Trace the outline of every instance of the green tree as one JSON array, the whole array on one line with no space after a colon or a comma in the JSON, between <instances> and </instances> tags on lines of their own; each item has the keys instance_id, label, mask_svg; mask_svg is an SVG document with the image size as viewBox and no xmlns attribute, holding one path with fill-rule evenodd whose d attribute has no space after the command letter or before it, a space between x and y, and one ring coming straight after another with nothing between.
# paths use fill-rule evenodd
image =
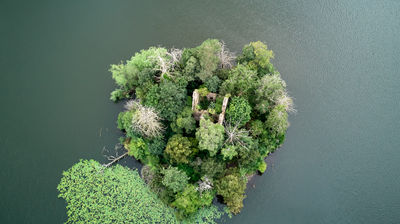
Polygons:
<instances>
[{"instance_id":1,"label":"green tree","mask_svg":"<svg viewBox=\"0 0 400 224\"><path fill-rule=\"evenodd\" d=\"M263 77L262 78L259 83L258 87L255 92L255 105L256 103L255 109L259 111L259 112L263 114L266 113L278 103L279 99L280 99L286 94L285 91L286 86L285 82L281 79L279 74L273 74L271 75L267 75Z\"/></svg>"},{"instance_id":2,"label":"green tree","mask_svg":"<svg viewBox=\"0 0 400 224\"><path fill-rule=\"evenodd\" d=\"M222 155L224 160L228 160L228 161L233 159L238 153L237 150L238 152L238 146L230 145L226 145L222 148L221 153Z\"/></svg>"},{"instance_id":3,"label":"green tree","mask_svg":"<svg viewBox=\"0 0 400 224\"><path fill-rule=\"evenodd\" d=\"M239 213L241 209L243 206L243 200L245 197L244 192L246 188L247 178L243 177L240 177L238 173L234 173L226 176L225 176L216 182L216 186L217 194L222 196L230 211L235 214Z\"/></svg>"},{"instance_id":4,"label":"green tree","mask_svg":"<svg viewBox=\"0 0 400 224\"><path fill-rule=\"evenodd\" d=\"M248 101L245 99L241 97L233 97L229 104L229 106L226 112L226 120L230 123L235 125L242 126L248 122L251 118L250 113L251 115L251 109L252 109Z\"/></svg>"},{"instance_id":5,"label":"green tree","mask_svg":"<svg viewBox=\"0 0 400 224\"><path fill-rule=\"evenodd\" d=\"M172 163L189 163L189 158L195 154L196 150L193 146L191 141L186 137L181 136L183 135L177 134L176 134L169 139L167 145L165 149L165 153Z\"/></svg>"},{"instance_id":6,"label":"green tree","mask_svg":"<svg viewBox=\"0 0 400 224\"><path fill-rule=\"evenodd\" d=\"M161 117L169 121L172 121L176 119L177 114L181 112L185 104L186 100L186 89L181 87L182 86L177 85L170 81L164 81L157 85L153 86L149 91L144 102L145 105L150 106L156 109L159 113Z\"/></svg>"},{"instance_id":7,"label":"green tree","mask_svg":"<svg viewBox=\"0 0 400 224\"><path fill-rule=\"evenodd\" d=\"M214 158L206 158L201 164L201 174L202 176L206 176L210 178L215 178L220 176L223 172L225 168L225 164L218 161Z\"/></svg>"},{"instance_id":8,"label":"green tree","mask_svg":"<svg viewBox=\"0 0 400 224\"><path fill-rule=\"evenodd\" d=\"M199 149L202 150L207 150L210 154L210 156L214 156L217 154L223 143L224 137L224 128L222 125L218 124L214 124L214 123L210 121L205 119L201 119L200 122L200 129L199 127L196 133L196 138L198 139L199 143Z\"/></svg>"},{"instance_id":9,"label":"green tree","mask_svg":"<svg viewBox=\"0 0 400 224\"><path fill-rule=\"evenodd\" d=\"M159 69L161 63L160 59L167 61L171 60L170 56L167 54L167 50L164 48L156 48L152 47L146 50L142 50L140 53L136 53L130 60L127 60L125 64L111 65L110 72L112 73L112 77L120 88L117 92L113 92L111 99L120 99L126 96L126 92L134 89L138 87L142 88L146 86L149 87L148 83L153 84L154 77ZM141 92L146 92L146 90L142 89Z\"/></svg>"},{"instance_id":10,"label":"green tree","mask_svg":"<svg viewBox=\"0 0 400 224\"><path fill-rule=\"evenodd\" d=\"M256 42L252 42L249 44L244 46L242 52L242 56L241 54L238 58L238 62L243 64L247 64L250 68L258 72L259 76L262 76L269 73L273 73L274 72L274 68L270 60L274 58L274 53L270 50L268 50L267 45L259 41Z\"/></svg>"},{"instance_id":11,"label":"green tree","mask_svg":"<svg viewBox=\"0 0 400 224\"><path fill-rule=\"evenodd\" d=\"M270 111L270 112L265 123L266 128L268 128L273 134L280 135L284 135L289 125L288 120L288 115L283 105L279 105L275 107Z\"/></svg>"},{"instance_id":12,"label":"green tree","mask_svg":"<svg viewBox=\"0 0 400 224\"><path fill-rule=\"evenodd\" d=\"M59 197L65 199L68 218L66 223L100 223L104 224L121 223L178 223L175 216L173 209L165 205L146 185L140 177L137 171L118 165L112 167L106 168L94 160L82 160L66 171L65 170L57 188L60 193Z\"/></svg>"},{"instance_id":13,"label":"green tree","mask_svg":"<svg viewBox=\"0 0 400 224\"><path fill-rule=\"evenodd\" d=\"M193 116L192 117L193 112L190 107L185 107L181 113L179 114L178 114L177 118L174 123L173 121L171 124L171 127L174 132L178 133L182 133L184 132L188 134L192 133L196 128L196 121Z\"/></svg>"},{"instance_id":14,"label":"green tree","mask_svg":"<svg viewBox=\"0 0 400 224\"><path fill-rule=\"evenodd\" d=\"M165 169L160 172L164 175L162 181L163 185L170 189L174 192L179 192L183 191L188 183L189 178L186 174L186 173L182 171L175 167L170 166L166 169Z\"/></svg>"},{"instance_id":15,"label":"green tree","mask_svg":"<svg viewBox=\"0 0 400 224\"><path fill-rule=\"evenodd\" d=\"M183 192L178 193L176 199L172 204L172 206L176 207L178 210L178 217L183 217L181 218L187 217L192 214L196 212L200 207L204 206L208 206L211 204L214 197L214 192L210 191L205 192L200 195L195 186L193 185L187 185Z\"/></svg>"},{"instance_id":16,"label":"green tree","mask_svg":"<svg viewBox=\"0 0 400 224\"><path fill-rule=\"evenodd\" d=\"M253 96L257 81L257 76L256 72L248 68L247 66L238 64L238 66L231 70L228 79L225 80L222 84L220 88L220 93L223 95L230 94L234 96L242 96L248 99Z\"/></svg>"},{"instance_id":17,"label":"green tree","mask_svg":"<svg viewBox=\"0 0 400 224\"><path fill-rule=\"evenodd\" d=\"M205 85L210 92L216 93L219 89L220 83L221 85L221 80L217 77L219 76L213 76L211 77L205 81Z\"/></svg>"},{"instance_id":18,"label":"green tree","mask_svg":"<svg viewBox=\"0 0 400 224\"><path fill-rule=\"evenodd\" d=\"M201 80L204 82L208 79L212 77L214 72L217 70L218 66L220 63L220 59L218 55L220 53L221 49L221 43L216 39L208 39L195 49L195 54L197 57L200 65L200 69L198 73L195 75Z\"/></svg>"}]
</instances>

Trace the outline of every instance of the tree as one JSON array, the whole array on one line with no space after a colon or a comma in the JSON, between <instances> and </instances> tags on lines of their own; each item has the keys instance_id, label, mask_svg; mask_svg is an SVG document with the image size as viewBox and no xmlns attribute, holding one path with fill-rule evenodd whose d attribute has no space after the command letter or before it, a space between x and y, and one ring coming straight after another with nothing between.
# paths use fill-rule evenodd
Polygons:
<instances>
[{"instance_id":1,"label":"tree","mask_svg":"<svg viewBox=\"0 0 400 224\"><path fill-rule=\"evenodd\" d=\"M210 178L215 178L221 175L223 172L225 168L225 164L220 162L213 158L206 158L201 164L201 174L202 176L206 176Z\"/></svg>"},{"instance_id":2,"label":"tree","mask_svg":"<svg viewBox=\"0 0 400 224\"><path fill-rule=\"evenodd\" d=\"M222 125L218 124L214 124L214 123L210 121L205 119L201 119L200 122L200 129L199 127L196 133L196 138L198 139L199 143L199 149L208 151L210 154L210 156L214 156L217 154L223 143L224 137L224 128Z\"/></svg>"},{"instance_id":3,"label":"tree","mask_svg":"<svg viewBox=\"0 0 400 224\"><path fill-rule=\"evenodd\" d=\"M178 194L175 201L171 204L178 209L178 217L187 217L192 214L196 212L200 207L205 206L209 206L211 203L214 197L214 193L212 191L208 191L204 192L200 195L200 193L199 193L194 185L187 185L183 192L179 193Z\"/></svg>"},{"instance_id":4,"label":"tree","mask_svg":"<svg viewBox=\"0 0 400 224\"><path fill-rule=\"evenodd\" d=\"M188 134L192 133L196 128L196 121L193 116L192 117L193 112L190 107L185 107L181 113L179 114L178 114L177 118L174 123L173 121L171 124L171 127L174 132L178 133L182 133L184 132Z\"/></svg>"},{"instance_id":5,"label":"tree","mask_svg":"<svg viewBox=\"0 0 400 224\"><path fill-rule=\"evenodd\" d=\"M247 179L239 176L239 174L235 173L233 173L225 176L219 180L218 180L216 184L217 194L222 196L230 211L235 214L239 213L241 209L243 206L244 192L246 188Z\"/></svg>"},{"instance_id":6,"label":"tree","mask_svg":"<svg viewBox=\"0 0 400 224\"><path fill-rule=\"evenodd\" d=\"M192 142L186 137L181 136L183 135L177 134L176 134L169 139L166 147L165 150L166 155L170 158L171 163L189 163L189 158L195 154L196 150L192 145Z\"/></svg>"},{"instance_id":7,"label":"tree","mask_svg":"<svg viewBox=\"0 0 400 224\"><path fill-rule=\"evenodd\" d=\"M270 60L274 58L274 53L270 50L268 50L267 45L259 41L255 42L251 42L250 44L244 46L242 52L242 56L241 54L238 58L238 62L243 64L247 64L250 68L258 72L258 74L260 77L266 74L274 72L274 68Z\"/></svg>"},{"instance_id":8,"label":"tree","mask_svg":"<svg viewBox=\"0 0 400 224\"><path fill-rule=\"evenodd\" d=\"M137 171L118 165L112 167L106 168L94 160L82 160L66 171L65 170L57 188L60 193L58 197L65 199L67 206L68 219L65 223L101 223L105 224L118 223L178 223L175 216L174 211L159 200L156 194L149 189L140 177Z\"/></svg>"},{"instance_id":9,"label":"tree","mask_svg":"<svg viewBox=\"0 0 400 224\"><path fill-rule=\"evenodd\" d=\"M238 154L237 151L238 146L231 145L227 145L222 148L221 153L223 155L223 159L228 161L231 160Z\"/></svg>"},{"instance_id":10,"label":"tree","mask_svg":"<svg viewBox=\"0 0 400 224\"><path fill-rule=\"evenodd\" d=\"M228 79L225 80L222 84L220 88L220 93L223 95L230 94L234 96L241 96L247 98L245 99L249 99L249 97L253 97L254 92L256 83L257 83L257 76L256 72L248 68L247 66L240 64L233 69L232 69L229 75Z\"/></svg>"},{"instance_id":11,"label":"tree","mask_svg":"<svg viewBox=\"0 0 400 224\"><path fill-rule=\"evenodd\" d=\"M213 72L217 69L220 62L219 54L221 50L221 44L218 40L214 39L209 39L205 41L200 45L200 46L195 49L195 55L197 56L200 66L200 71L195 75L201 80L204 82L209 78L213 76Z\"/></svg>"},{"instance_id":12,"label":"tree","mask_svg":"<svg viewBox=\"0 0 400 224\"><path fill-rule=\"evenodd\" d=\"M286 95L285 90L286 86L285 82L281 79L279 74L273 74L271 75L267 75L263 77L261 79L255 92L255 109L259 111L259 112L263 114L266 113L277 104L279 99L285 95Z\"/></svg>"},{"instance_id":13,"label":"tree","mask_svg":"<svg viewBox=\"0 0 400 224\"><path fill-rule=\"evenodd\" d=\"M112 74L112 76L116 83L120 88L112 94L111 98L116 100L129 96L125 93L138 87L142 89L138 92L145 92L148 91L142 88L145 87L149 87L149 84L154 84L154 78L159 71L162 66L162 62L172 60L165 48L158 48L152 47L146 50L142 50L140 53L136 53L130 60L127 60L125 64L111 65L110 71Z\"/></svg>"},{"instance_id":14,"label":"tree","mask_svg":"<svg viewBox=\"0 0 400 224\"><path fill-rule=\"evenodd\" d=\"M186 174L185 172L179 170L178 168L169 166L167 169L165 169L160 172L164 175L162 181L163 185L170 189L174 192L179 192L183 190L186 186L188 183L189 178Z\"/></svg>"},{"instance_id":15,"label":"tree","mask_svg":"<svg viewBox=\"0 0 400 224\"><path fill-rule=\"evenodd\" d=\"M159 137L164 130L164 128L160 121L161 119L154 109L150 107L143 106L137 101L129 101L126 107L133 111L132 119L131 124L134 131L138 133L144 137L149 138Z\"/></svg>"},{"instance_id":16,"label":"tree","mask_svg":"<svg viewBox=\"0 0 400 224\"><path fill-rule=\"evenodd\" d=\"M221 85L221 80L217 77L219 76L213 76L205 81L205 85L210 92L216 93L219 89L220 83Z\"/></svg>"},{"instance_id":17,"label":"tree","mask_svg":"<svg viewBox=\"0 0 400 224\"><path fill-rule=\"evenodd\" d=\"M182 86L177 85L170 81L165 80L158 85L154 85L149 91L144 101L144 105L146 105L155 108L159 113L162 118L171 121L175 120L178 113L180 113L185 104L186 96L186 88L182 88Z\"/></svg>"},{"instance_id":18,"label":"tree","mask_svg":"<svg viewBox=\"0 0 400 224\"><path fill-rule=\"evenodd\" d=\"M266 128L267 128L273 133L277 135L284 135L289 125L288 120L288 115L286 111L284 106L280 105L279 105L275 107L274 107L269 114L265 123Z\"/></svg>"},{"instance_id":19,"label":"tree","mask_svg":"<svg viewBox=\"0 0 400 224\"><path fill-rule=\"evenodd\" d=\"M250 114L252 109L248 101L245 99L241 97L233 97L229 104L229 106L226 112L226 117L227 121L231 123L240 127L247 123L251 118Z\"/></svg>"}]
</instances>

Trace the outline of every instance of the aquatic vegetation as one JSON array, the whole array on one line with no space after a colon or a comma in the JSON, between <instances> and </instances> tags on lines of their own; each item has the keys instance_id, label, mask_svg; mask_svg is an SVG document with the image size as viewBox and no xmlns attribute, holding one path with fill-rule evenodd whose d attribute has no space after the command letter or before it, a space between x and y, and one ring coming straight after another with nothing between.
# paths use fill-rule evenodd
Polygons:
<instances>
[{"instance_id":1,"label":"aquatic vegetation","mask_svg":"<svg viewBox=\"0 0 400 224\"><path fill-rule=\"evenodd\" d=\"M127 222L136 217L140 222L175 223L212 222L223 214L211 203L217 195L221 196L229 211L234 214L239 213L243 205L248 177L256 173L263 174L268 169L264 159L283 143L288 125L288 113L294 111L293 102L287 92L285 83L270 61L274 54L260 41L245 45L241 54L237 57L227 49L224 43L215 39L208 39L196 48L174 49L168 50L161 47L153 47L139 52L126 62L111 66L110 70L118 88L111 93L111 100L117 101L126 99L125 110L118 115L117 126L124 134L121 141L128 153L118 156L112 157L113 161L102 167L96 162L81 161L66 172L59 186L60 196L67 201L69 222L83 221L87 222L108 223L112 220ZM120 166L110 166L126 155L132 156L143 164L142 180L136 172ZM100 182L106 183L102 188L97 187ZM77 209L83 202L84 210ZM102 210L106 215L96 214ZM91 195L100 198L94 200ZM141 196L143 201L137 202ZM108 195L102 196L105 191Z\"/></svg>"}]
</instances>

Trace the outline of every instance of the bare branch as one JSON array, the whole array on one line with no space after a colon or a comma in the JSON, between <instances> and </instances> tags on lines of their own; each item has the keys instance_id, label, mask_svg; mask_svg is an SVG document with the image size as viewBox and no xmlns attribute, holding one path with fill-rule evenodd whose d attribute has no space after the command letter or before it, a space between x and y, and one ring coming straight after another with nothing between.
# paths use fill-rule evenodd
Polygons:
<instances>
[{"instance_id":1,"label":"bare branch","mask_svg":"<svg viewBox=\"0 0 400 224\"><path fill-rule=\"evenodd\" d=\"M221 68L225 68L229 69L233 67L234 66L234 62L236 58L235 54L234 53L229 51L229 49L228 49L223 41L221 41L221 50L218 56L219 56L220 60L220 66Z\"/></svg>"}]
</instances>

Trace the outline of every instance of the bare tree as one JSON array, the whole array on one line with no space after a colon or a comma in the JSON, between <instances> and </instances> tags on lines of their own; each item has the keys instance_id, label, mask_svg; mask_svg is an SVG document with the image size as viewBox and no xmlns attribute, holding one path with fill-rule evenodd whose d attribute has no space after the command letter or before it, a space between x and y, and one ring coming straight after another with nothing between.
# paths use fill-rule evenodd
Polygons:
<instances>
[{"instance_id":1,"label":"bare tree","mask_svg":"<svg viewBox=\"0 0 400 224\"><path fill-rule=\"evenodd\" d=\"M161 121L161 119L158 114L157 114L153 108L144 106L140 104L138 104L138 106L132 118L132 126L135 131L141 134L146 137L155 137L161 135L164 130L164 128L160 121Z\"/></svg>"},{"instance_id":2,"label":"bare tree","mask_svg":"<svg viewBox=\"0 0 400 224\"><path fill-rule=\"evenodd\" d=\"M228 49L223 41L220 42L221 46L221 50L218 56L219 56L220 60L220 66L221 68L225 68L229 69L233 67L234 66L234 62L236 58L236 57L234 53L229 51L229 49Z\"/></svg>"},{"instance_id":3,"label":"bare tree","mask_svg":"<svg viewBox=\"0 0 400 224\"><path fill-rule=\"evenodd\" d=\"M227 137L225 141L225 144L236 145L238 145L247 149L247 145L244 140L247 138L249 138L249 131L245 129L240 129L238 126L239 122L234 125L231 124L231 122L224 122L225 130L226 135Z\"/></svg>"}]
</instances>

